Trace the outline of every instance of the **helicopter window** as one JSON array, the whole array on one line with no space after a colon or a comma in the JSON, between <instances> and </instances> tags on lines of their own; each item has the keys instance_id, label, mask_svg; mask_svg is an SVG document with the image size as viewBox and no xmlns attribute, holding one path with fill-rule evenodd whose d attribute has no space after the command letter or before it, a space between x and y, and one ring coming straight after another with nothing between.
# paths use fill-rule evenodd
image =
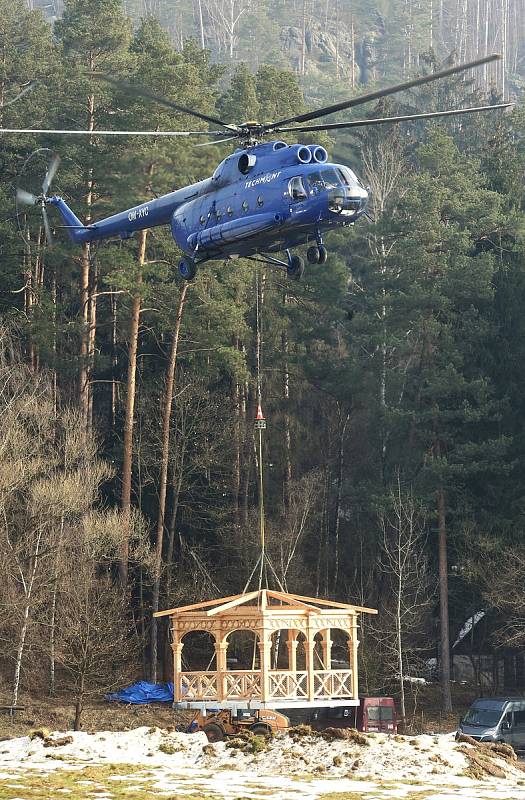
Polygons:
<instances>
[{"instance_id":1,"label":"helicopter window","mask_svg":"<svg viewBox=\"0 0 525 800\"><path fill-rule=\"evenodd\" d=\"M205 224L206 220L205 216L203 215L201 215L199 220L201 225Z\"/></svg>"},{"instance_id":2,"label":"helicopter window","mask_svg":"<svg viewBox=\"0 0 525 800\"><path fill-rule=\"evenodd\" d=\"M337 171L333 168L329 168L322 170L321 175L323 179L325 188L328 189L338 188L341 184L341 180Z\"/></svg>"},{"instance_id":3,"label":"helicopter window","mask_svg":"<svg viewBox=\"0 0 525 800\"><path fill-rule=\"evenodd\" d=\"M257 198L257 204L260 208L261 207L264 205L264 199L262 195L259 195Z\"/></svg>"},{"instance_id":4,"label":"helicopter window","mask_svg":"<svg viewBox=\"0 0 525 800\"><path fill-rule=\"evenodd\" d=\"M247 211L249 207L249 205L247 201L245 199L242 204L242 209L245 211Z\"/></svg>"},{"instance_id":5,"label":"helicopter window","mask_svg":"<svg viewBox=\"0 0 525 800\"><path fill-rule=\"evenodd\" d=\"M291 179L289 183L289 192L291 197L293 201L305 200L307 196L301 177L298 176Z\"/></svg>"},{"instance_id":6,"label":"helicopter window","mask_svg":"<svg viewBox=\"0 0 525 800\"><path fill-rule=\"evenodd\" d=\"M233 216L233 208L230 206L228 206L227 210L227 214L229 217Z\"/></svg>"},{"instance_id":7,"label":"helicopter window","mask_svg":"<svg viewBox=\"0 0 525 800\"><path fill-rule=\"evenodd\" d=\"M317 172L312 172L307 175L308 184L312 193L319 191L324 189L324 182L322 176L320 172L316 171Z\"/></svg>"},{"instance_id":8,"label":"helicopter window","mask_svg":"<svg viewBox=\"0 0 525 800\"><path fill-rule=\"evenodd\" d=\"M343 176L344 183L348 185L353 186L357 185L362 186L361 182L355 174L351 169L347 167L342 165L337 171Z\"/></svg>"}]
</instances>

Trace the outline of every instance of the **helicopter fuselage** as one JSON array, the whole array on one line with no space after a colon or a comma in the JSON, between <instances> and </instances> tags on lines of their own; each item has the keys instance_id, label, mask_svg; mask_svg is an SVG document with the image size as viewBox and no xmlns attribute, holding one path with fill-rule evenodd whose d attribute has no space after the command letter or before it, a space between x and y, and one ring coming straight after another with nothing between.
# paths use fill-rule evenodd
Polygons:
<instances>
[{"instance_id":1,"label":"helicopter fuselage","mask_svg":"<svg viewBox=\"0 0 525 800\"><path fill-rule=\"evenodd\" d=\"M221 162L212 177L134 207L84 227L63 200L57 196L47 199L48 203L57 206L74 242L81 243L116 236L127 239L139 230L169 223L174 240L186 256L198 263L208 260L274 253L292 248L310 240L322 241L322 232L332 227L352 224L365 212L368 193L354 173L347 166L329 163L326 150L321 146L290 145L277 141L238 150Z\"/></svg>"}]
</instances>

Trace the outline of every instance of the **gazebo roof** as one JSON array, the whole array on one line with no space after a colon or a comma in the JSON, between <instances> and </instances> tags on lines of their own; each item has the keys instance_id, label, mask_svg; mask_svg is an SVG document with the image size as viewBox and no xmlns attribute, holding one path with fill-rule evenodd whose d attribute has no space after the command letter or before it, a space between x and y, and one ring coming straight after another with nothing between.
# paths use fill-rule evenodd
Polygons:
<instances>
[{"instance_id":1,"label":"gazebo roof","mask_svg":"<svg viewBox=\"0 0 525 800\"><path fill-rule=\"evenodd\" d=\"M239 606L246 606L252 610L256 609L269 613L274 612L278 614L288 610L303 615L346 612L353 615L359 613L378 614L376 609L333 601L266 589L262 589L255 591L238 594L156 612L155 617L199 614L208 617L219 617L229 614L234 609L241 613Z\"/></svg>"}]
</instances>

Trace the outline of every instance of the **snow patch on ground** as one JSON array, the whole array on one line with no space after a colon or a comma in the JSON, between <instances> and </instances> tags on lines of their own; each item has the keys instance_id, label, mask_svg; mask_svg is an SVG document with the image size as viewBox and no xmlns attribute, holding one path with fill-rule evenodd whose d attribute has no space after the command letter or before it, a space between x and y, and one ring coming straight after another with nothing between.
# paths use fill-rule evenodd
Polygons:
<instances>
[{"instance_id":1,"label":"snow patch on ground","mask_svg":"<svg viewBox=\"0 0 525 800\"><path fill-rule=\"evenodd\" d=\"M316 800L329 792L357 793L365 799L408 798L412 794L432 800L525 800L525 772L499 758L494 761L505 770L506 778L476 781L467 776L468 762L451 735L428 735L409 737L369 734L364 745L345 740L326 741L319 737L302 737L295 740L286 734L269 741L267 749L255 754L245 752L227 742L209 745L203 733L185 734L143 727L123 732L69 733L73 741L59 747L46 747L44 740L25 737L0 742L0 781L9 782L14 800L24 786L24 777L37 772L50 775L55 771L77 771L88 766L123 765L98 788L97 796L111 798L111 786L125 782L132 788L146 787L162 796L200 793L222 800L239 797L248 798L264 796L279 800ZM90 781L78 780L75 784L89 790ZM62 737L65 733L54 733L52 738ZM32 795L22 792L24 798Z\"/></svg>"}]
</instances>

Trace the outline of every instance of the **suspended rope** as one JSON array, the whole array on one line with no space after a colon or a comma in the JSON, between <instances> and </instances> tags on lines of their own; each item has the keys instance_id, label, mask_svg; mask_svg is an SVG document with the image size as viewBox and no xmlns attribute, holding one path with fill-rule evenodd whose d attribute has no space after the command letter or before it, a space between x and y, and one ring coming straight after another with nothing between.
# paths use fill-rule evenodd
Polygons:
<instances>
[{"instance_id":1,"label":"suspended rope","mask_svg":"<svg viewBox=\"0 0 525 800\"><path fill-rule=\"evenodd\" d=\"M263 577L266 577L266 589L267 587L267 577L265 569L266 552L265 547L265 523L264 500L263 434L266 424L262 411L261 359L262 349L262 323L261 312L262 308L261 287L259 277L259 269L255 271L256 293L256 377L257 411L255 423L255 427L258 433L258 462L259 484L258 490L259 510L260 556L259 582L258 589L261 590L263 582Z\"/></svg>"},{"instance_id":2,"label":"suspended rope","mask_svg":"<svg viewBox=\"0 0 525 800\"><path fill-rule=\"evenodd\" d=\"M243 589L245 594L258 570L258 592L263 588L268 588L268 567L281 591L284 591L282 584L272 564L266 551L265 522L264 489L263 436L263 432L266 428L266 422L262 410L262 362L263 340L263 293L264 285L261 281L259 269L255 271L256 319L255 361L256 371L256 391L257 411L255 420L256 440L256 454L258 470L258 506L259 528L260 550L258 558Z\"/></svg>"}]
</instances>

